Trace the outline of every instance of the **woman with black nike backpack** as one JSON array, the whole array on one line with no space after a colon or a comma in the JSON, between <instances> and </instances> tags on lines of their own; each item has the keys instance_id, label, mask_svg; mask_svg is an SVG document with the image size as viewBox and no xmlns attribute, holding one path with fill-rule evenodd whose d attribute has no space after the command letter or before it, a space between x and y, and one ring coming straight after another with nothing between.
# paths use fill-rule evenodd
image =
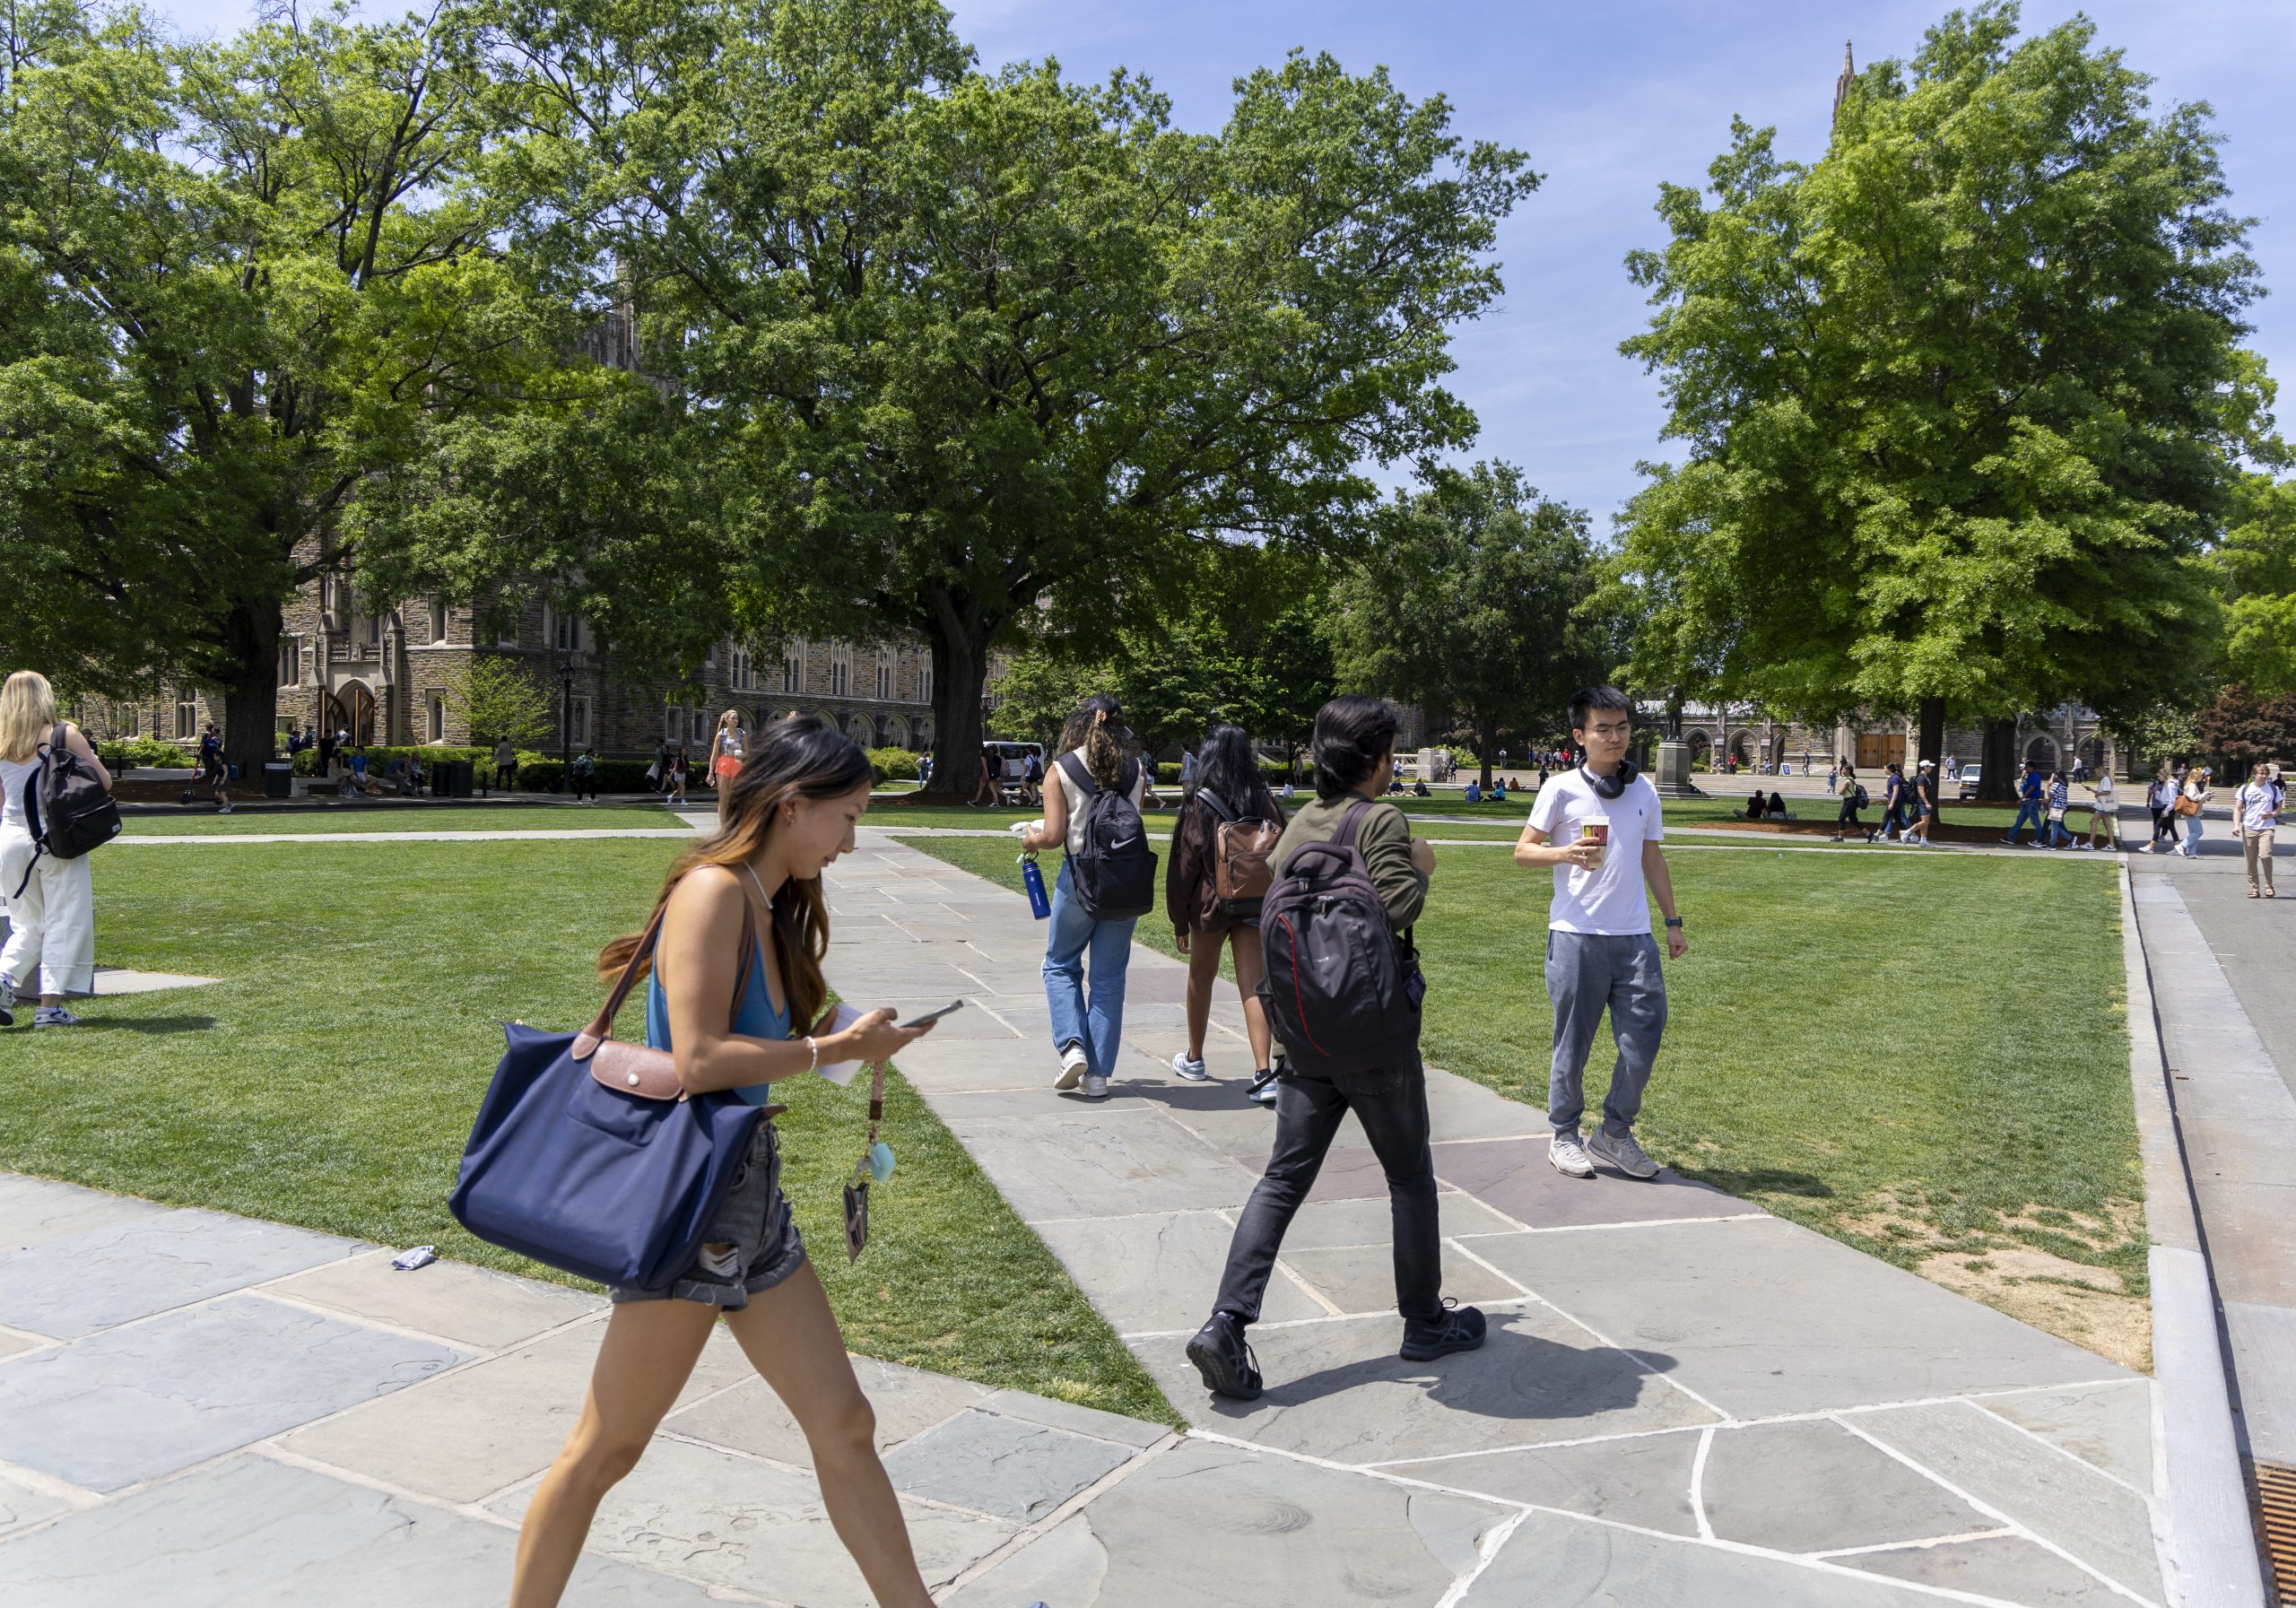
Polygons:
<instances>
[{"instance_id":1,"label":"woman with black nike backpack","mask_svg":"<svg viewBox=\"0 0 2296 1608\"><path fill-rule=\"evenodd\" d=\"M1155 855L1148 849L1139 812L1146 789L1145 767L1128 752L1132 738L1115 698L1099 693L1082 701L1066 723L1044 793L1043 819L1013 826L1023 850L1032 853L1060 844L1065 856L1052 894L1047 951L1042 968L1054 1045L1061 1058L1055 1090L1080 1090L1085 1099L1103 1099L1120 1049L1126 976L1136 918L1153 908Z\"/></svg>"},{"instance_id":2,"label":"woman with black nike backpack","mask_svg":"<svg viewBox=\"0 0 2296 1608\"><path fill-rule=\"evenodd\" d=\"M1276 1091L1270 1069L1272 1041L1265 1010L1257 992L1264 969L1258 909L1269 879L1268 857L1287 819L1259 772L1248 734L1233 725L1219 725L1205 734L1176 821L1167 865L1166 909L1174 929L1176 949L1189 961L1185 1005L1188 1044L1170 1063L1178 1076L1196 1082L1209 1077L1204 1056L1212 995L1223 951L1231 955L1255 1069L1249 1098L1272 1109Z\"/></svg>"}]
</instances>

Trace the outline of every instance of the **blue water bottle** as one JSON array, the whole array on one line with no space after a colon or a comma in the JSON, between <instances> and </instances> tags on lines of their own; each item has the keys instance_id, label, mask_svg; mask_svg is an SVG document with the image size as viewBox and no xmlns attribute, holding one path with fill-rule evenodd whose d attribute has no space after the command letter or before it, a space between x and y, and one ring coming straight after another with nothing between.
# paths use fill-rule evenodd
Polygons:
<instances>
[{"instance_id":1,"label":"blue water bottle","mask_svg":"<svg viewBox=\"0 0 2296 1608\"><path fill-rule=\"evenodd\" d=\"M1049 917L1050 905L1045 884L1036 857L1031 854L1021 856L1022 877L1033 916L1038 919L1046 919Z\"/></svg>"}]
</instances>

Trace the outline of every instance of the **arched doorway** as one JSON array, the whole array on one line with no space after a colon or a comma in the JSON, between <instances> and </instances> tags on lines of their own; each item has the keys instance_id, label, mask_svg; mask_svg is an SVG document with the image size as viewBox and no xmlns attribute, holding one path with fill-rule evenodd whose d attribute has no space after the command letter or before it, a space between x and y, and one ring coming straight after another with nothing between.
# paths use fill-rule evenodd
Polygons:
<instances>
[{"instance_id":1,"label":"arched doorway","mask_svg":"<svg viewBox=\"0 0 2296 1608\"><path fill-rule=\"evenodd\" d=\"M1708 734L1701 730L1694 730L1690 733L1686 741L1692 765L1701 765L1709 763L1711 756L1712 742Z\"/></svg>"},{"instance_id":2,"label":"arched doorway","mask_svg":"<svg viewBox=\"0 0 2296 1608\"><path fill-rule=\"evenodd\" d=\"M2106 743L2100 735L2092 735L2079 743L2076 752L2089 772L2092 774L2101 772L2105 765L2106 754Z\"/></svg>"},{"instance_id":3,"label":"arched doorway","mask_svg":"<svg viewBox=\"0 0 2296 1608\"><path fill-rule=\"evenodd\" d=\"M2028 743L2024 752L2024 761L2036 769L2045 772L2056 769L2058 750L2055 740L2046 735L2035 735Z\"/></svg>"},{"instance_id":4,"label":"arched doorway","mask_svg":"<svg viewBox=\"0 0 2296 1608\"><path fill-rule=\"evenodd\" d=\"M874 735L872 725L868 717L863 715L857 714L848 717L847 724L848 734L857 742L865 747L874 746Z\"/></svg>"},{"instance_id":5,"label":"arched doorway","mask_svg":"<svg viewBox=\"0 0 2296 1608\"><path fill-rule=\"evenodd\" d=\"M1751 740L1749 733L1742 730L1729 739L1728 754L1740 769L1746 769L1751 763L1750 756Z\"/></svg>"},{"instance_id":6,"label":"arched doorway","mask_svg":"<svg viewBox=\"0 0 2296 1608\"><path fill-rule=\"evenodd\" d=\"M372 745L377 740L375 728L377 707L372 692L361 682L352 681L337 691L328 692L323 697L321 724L326 731L346 733L346 743L354 745Z\"/></svg>"}]
</instances>

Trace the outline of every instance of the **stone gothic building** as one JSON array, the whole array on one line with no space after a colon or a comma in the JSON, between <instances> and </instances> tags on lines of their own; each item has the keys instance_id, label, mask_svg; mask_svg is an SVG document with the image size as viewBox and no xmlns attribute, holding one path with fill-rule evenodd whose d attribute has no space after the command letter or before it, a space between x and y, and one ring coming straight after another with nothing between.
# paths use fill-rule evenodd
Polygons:
<instances>
[{"instance_id":1,"label":"stone gothic building","mask_svg":"<svg viewBox=\"0 0 2296 1608\"><path fill-rule=\"evenodd\" d=\"M865 746L924 748L933 735L931 654L919 640L877 648L821 640L795 643L770 659L728 641L717 646L691 684L669 699L660 684L621 674L579 618L533 601L496 626L497 610L473 609L433 598L370 611L344 579L328 579L308 586L287 607L278 660L278 725L347 731L354 741L372 744L467 744L474 739L447 691L451 674L477 657L492 657L520 665L549 698L553 730L535 746L549 753L592 746L604 757L650 757L659 742L705 747L721 710L735 708L751 727L796 711L822 714ZM210 719L221 726L221 702L195 689L161 686L147 701L89 705L82 717L99 738L143 734L190 744Z\"/></svg>"},{"instance_id":2,"label":"stone gothic building","mask_svg":"<svg viewBox=\"0 0 2296 1608\"><path fill-rule=\"evenodd\" d=\"M1879 769L1890 762L1910 763L1918 755L1919 729L1913 719L1843 721L1823 728L1770 717L1756 705L1689 706L1683 710L1683 733L1694 763L1704 761L1719 769L1731 759L1744 771L1790 764L1798 775L1807 765L1822 771L1840 759L1863 770ZM2070 767L2077 755L2092 775L2109 766L2120 775L2124 761L2093 710L2068 703L2040 716L2026 716L2018 723L2017 754L2045 771ZM1982 759L1983 733L1975 727L1948 726L1943 751L1969 765ZM1654 722L1663 717L1663 706L1646 705L1644 717Z\"/></svg>"}]
</instances>

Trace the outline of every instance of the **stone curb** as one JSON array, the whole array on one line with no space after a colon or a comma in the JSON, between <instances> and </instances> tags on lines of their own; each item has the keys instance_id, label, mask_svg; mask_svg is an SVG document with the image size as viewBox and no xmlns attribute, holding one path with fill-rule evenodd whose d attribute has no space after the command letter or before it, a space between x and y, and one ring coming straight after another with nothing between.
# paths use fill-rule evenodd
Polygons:
<instances>
[{"instance_id":1,"label":"stone curb","mask_svg":"<svg viewBox=\"0 0 2296 1608\"><path fill-rule=\"evenodd\" d=\"M2155 1536L2164 1582L2174 1608L2261 1608L2266 1600L2236 1435L2213 1287L2201 1236L2128 867L2122 865L2119 880L2130 1044L2130 1073L2145 1183L2154 1372L2159 1389L2155 1443L2166 1535Z\"/></svg>"}]
</instances>

